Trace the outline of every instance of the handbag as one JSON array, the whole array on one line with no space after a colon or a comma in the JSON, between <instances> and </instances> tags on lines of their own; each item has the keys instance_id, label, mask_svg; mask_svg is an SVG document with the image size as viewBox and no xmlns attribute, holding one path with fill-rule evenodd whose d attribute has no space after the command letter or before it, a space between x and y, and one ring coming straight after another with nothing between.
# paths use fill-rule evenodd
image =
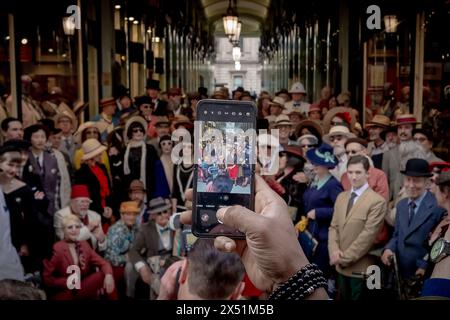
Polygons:
<instances>
[{"instance_id":1,"label":"handbag","mask_svg":"<svg viewBox=\"0 0 450 320\"><path fill-rule=\"evenodd\" d=\"M304 231L300 232L299 233L299 242L307 258L310 259L313 257L316 251L318 245L318 241L314 238L313 234L306 229ZM314 223L313 229L313 233L316 227L316 223Z\"/></svg>"}]
</instances>

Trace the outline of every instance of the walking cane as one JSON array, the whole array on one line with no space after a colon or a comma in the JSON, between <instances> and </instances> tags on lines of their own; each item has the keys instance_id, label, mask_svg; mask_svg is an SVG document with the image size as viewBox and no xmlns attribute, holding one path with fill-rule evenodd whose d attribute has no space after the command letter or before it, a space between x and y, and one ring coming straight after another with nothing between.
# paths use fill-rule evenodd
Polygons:
<instances>
[{"instance_id":1,"label":"walking cane","mask_svg":"<svg viewBox=\"0 0 450 320\"><path fill-rule=\"evenodd\" d=\"M395 253L391 258L393 262L394 266L394 270L397 284L397 288L398 294L400 300L405 300L404 296L402 292L402 280L401 282L399 271L397 261Z\"/></svg>"}]
</instances>

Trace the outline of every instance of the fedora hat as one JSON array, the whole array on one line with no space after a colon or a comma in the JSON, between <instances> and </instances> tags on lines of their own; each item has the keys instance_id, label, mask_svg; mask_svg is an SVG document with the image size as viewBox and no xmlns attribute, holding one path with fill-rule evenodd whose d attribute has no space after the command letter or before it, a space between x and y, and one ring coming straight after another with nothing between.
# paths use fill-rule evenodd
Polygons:
<instances>
[{"instance_id":1,"label":"fedora hat","mask_svg":"<svg viewBox=\"0 0 450 320\"><path fill-rule=\"evenodd\" d=\"M285 99L281 97L277 97L279 96L275 97L272 101L267 104L272 105L276 105L282 107L280 108L284 108L285 103Z\"/></svg>"},{"instance_id":2,"label":"fedora hat","mask_svg":"<svg viewBox=\"0 0 450 320\"><path fill-rule=\"evenodd\" d=\"M293 84L289 92L287 93L297 93L306 94L306 91L303 84L299 82L297 82Z\"/></svg>"},{"instance_id":3,"label":"fedora hat","mask_svg":"<svg viewBox=\"0 0 450 320\"><path fill-rule=\"evenodd\" d=\"M414 115L410 114L401 114L403 115L398 115L396 119L395 126L397 126L407 124L411 124L413 125L418 124L417 120Z\"/></svg>"},{"instance_id":4,"label":"fedora hat","mask_svg":"<svg viewBox=\"0 0 450 320\"><path fill-rule=\"evenodd\" d=\"M172 208L172 206L169 201L168 199L165 199L161 197L151 199L148 205L148 213L151 214L157 214L165 211Z\"/></svg>"},{"instance_id":5,"label":"fedora hat","mask_svg":"<svg viewBox=\"0 0 450 320\"><path fill-rule=\"evenodd\" d=\"M82 145L82 149L84 154L82 158L83 161L91 159L105 151L108 148L102 144L96 139L90 138L92 139L87 139Z\"/></svg>"},{"instance_id":6,"label":"fedora hat","mask_svg":"<svg viewBox=\"0 0 450 320\"><path fill-rule=\"evenodd\" d=\"M287 125L288 126L292 126L292 122L290 120L288 115L282 114L278 116L277 117L275 121L274 126L275 128L279 126Z\"/></svg>"},{"instance_id":7,"label":"fedora hat","mask_svg":"<svg viewBox=\"0 0 450 320\"><path fill-rule=\"evenodd\" d=\"M329 145L325 143L323 143L320 147L308 150L306 154L306 156L313 165L322 166L330 169L335 168L338 162L337 158L334 156L333 152L333 148Z\"/></svg>"},{"instance_id":8,"label":"fedora hat","mask_svg":"<svg viewBox=\"0 0 450 320\"><path fill-rule=\"evenodd\" d=\"M328 111L323 119L323 127L324 133L328 133L330 131L330 127L332 127L331 122L334 117L337 116L345 118L344 121L346 120L350 123L347 123L350 129L350 131L353 131L355 127L356 121L355 113L356 111L354 109L346 107L335 107Z\"/></svg>"},{"instance_id":9,"label":"fedora hat","mask_svg":"<svg viewBox=\"0 0 450 320\"><path fill-rule=\"evenodd\" d=\"M323 136L323 141L329 144L330 144L330 137L338 135L342 135L347 137L348 139L357 137L356 136L356 135L350 132L350 131L347 126L341 125L336 125L338 126L334 126L330 129L329 133Z\"/></svg>"},{"instance_id":10,"label":"fedora hat","mask_svg":"<svg viewBox=\"0 0 450 320\"><path fill-rule=\"evenodd\" d=\"M158 91L162 91L161 90L159 86L160 82L158 80L148 79L147 80L146 89L153 89Z\"/></svg>"},{"instance_id":11,"label":"fedora hat","mask_svg":"<svg viewBox=\"0 0 450 320\"><path fill-rule=\"evenodd\" d=\"M413 158L413 159L408 160L405 167L405 170L400 171L402 174L407 176L414 177L431 177L432 175L430 172L429 164L426 160L422 159Z\"/></svg>"},{"instance_id":12,"label":"fedora hat","mask_svg":"<svg viewBox=\"0 0 450 320\"><path fill-rule=\"evenodd\" d=\"M138 214L141 212L141 208L139 208L137 202L135 201L124 201L126 202L122 202L120 206L120 212L123 213L129 213Z\"/></svg>"},{"instance_id":13,"label":"fedora hat","mask_svg":"<svg viewBox=\"0 0 450 320\"><path fill-rule=\"evenodd\" d=\"M366 123L366 128L368 128L374 126L378 126L383 128L387 128L389 127L391 122L389 117L388 117L384 115L375 115L372 119L367 125Z\"/></svg>"}]
</instances>

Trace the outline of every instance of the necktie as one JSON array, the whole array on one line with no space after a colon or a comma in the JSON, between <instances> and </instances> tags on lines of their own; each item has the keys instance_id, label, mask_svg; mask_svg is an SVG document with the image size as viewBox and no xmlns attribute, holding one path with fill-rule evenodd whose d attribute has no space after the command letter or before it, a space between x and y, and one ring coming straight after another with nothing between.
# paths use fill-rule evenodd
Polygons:
<instances>
[{"instance_id":1,"label":"necktie","mask_svg":"<svg viewBox=\"0 0 450 320\"><path fill-rule=\"evenodd\" d=\"M354 200L357 196L358 195L354 192L352 192L350 199L349 199L346 213L346 217L348 215L352 208L354 203Z\"/></svg>"},{"instance_id":2,"label":"necktie","mask_svg":"<svg viewBox=\"0 0 450 320\"><path fill-rule=\"evenodd\" d=\"M67 137L65 140L65 145L67 150L69 151L71 148L71 143L69 139Z\"/></svg>"},{"instance_id":3,"label":"necktie","mask_svg":"<svg viewBox=\"0 0 450 320\"><path fill-rule=\"evenodd\" d=\"M414 217L416 205L417 204L413 201L412 200L409 204L409 215L408 226L410 226L412 221Z\"/></svg>"},{"instance_id":4,"label":"necktie","mask_svg":"<svg viewBox=\"0 0 450 320\"><path fill-rule=\"evenodd\" d=\"M40 161L39 156L37 156L35 157L36 163L37 164L39 171L39 173L42 177L43 173L43 169L40 163Z\"/></svg>"}]
</instances>

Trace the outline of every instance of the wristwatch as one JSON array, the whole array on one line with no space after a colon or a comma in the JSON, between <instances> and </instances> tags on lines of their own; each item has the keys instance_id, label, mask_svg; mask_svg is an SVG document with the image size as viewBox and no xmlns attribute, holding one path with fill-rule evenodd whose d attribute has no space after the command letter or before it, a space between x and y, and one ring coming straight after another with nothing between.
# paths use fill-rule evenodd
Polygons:
<instances>
[{"instance_id":1,"label":"wristwatch","mask_svg":"<svg viewBox=\"0 0 450 320\"><path fill-rule=\"evenodd\" d=\"M447 256L450 255L450 241L445 240L444 238L439 238L441 239L436 240L432 247L430 254L430 258L433 263L437 263L438 262Z\"/></svg>"}]
</instances>

